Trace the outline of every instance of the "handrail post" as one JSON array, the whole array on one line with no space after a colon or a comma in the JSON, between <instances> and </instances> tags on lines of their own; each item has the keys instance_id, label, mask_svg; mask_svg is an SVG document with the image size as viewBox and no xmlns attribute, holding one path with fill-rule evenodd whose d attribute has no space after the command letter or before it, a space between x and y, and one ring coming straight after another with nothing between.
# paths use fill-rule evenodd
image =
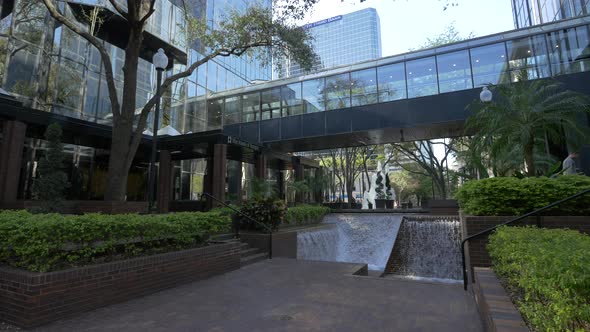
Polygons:
<instances>
[{"instance_id":1,"label":"handrail post","mask_svg":"<svg viewBox=\"0 0 590 332\"><path fill-rule=\"evenodd\" d=\"M463 280L463 284L465 292L467 289L468 281L468 277L466 269L467 269L466 266L465 247L465 239L461 244L462 264Z\"/></svg>"},{"instance_id":2,"label":"handrail post","mask_svg":"<svg viewBox=\"0 0 590 332\"><path fill-rule=\"evenodd\" d=\"M539 212L537 215L536 213L536 220L537 228L541 228L542 227L541 222L541 216Z\"/></svg>"}]
</instances>

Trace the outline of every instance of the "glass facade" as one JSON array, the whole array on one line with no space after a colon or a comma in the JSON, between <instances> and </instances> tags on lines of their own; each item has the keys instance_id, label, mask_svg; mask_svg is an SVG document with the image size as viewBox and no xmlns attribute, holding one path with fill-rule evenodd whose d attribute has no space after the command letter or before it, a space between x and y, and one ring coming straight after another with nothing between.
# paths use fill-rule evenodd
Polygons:
<instances>
[{"instance_id":1,"label":"glass facade","mask_svg":"<svg viewBox=\"0 0 590 332\"><path fill-rule=\"evenodd\" d=\"M558 20L568 19L579 16L588 15L590 10L590 0L512 0L512 6L515 28L523 28L535 25L547 23Z\"/></svg>"},{"instance_id":2,"label":"glass facade","mask_svg":"<svg viewBox=\"0 0 590 332\"><path fill-rule=\"evenodd\" d=\"M98 51L78 35L48 19L48 13L41 1L15 0L12 11L5 10L8 15L0 20L0 84L7 91L32 100L35 108L93 122L110 124L112 120L109 96L103 66ZM204 110L209 94L248 85L255 80L270 80L272 75L271 67L263 63L254 55L239 57L223 57L209 61L198 68L191 76L177 81L163 94L161 126L169 124L182 133L193 132L219 128L222 122L220 117ZM165 44L165 48L177 50L168 55L175 64L165 75L170 75L184 70L185 66L177 59L176 54L186 54L188 63L192 63L203 56L204 51L197 41L192 45L188 45L182 28L185 24L184 7L179 0L157 0L154 13L147 22L146 33ZM197 17L205 17L213 27L231 10L243 11L254 2L245 0L190 0L192 13ZM156 87L156 72L150 61L141 58L139 62L137 86L137 108L141 107L152 97ZM121 97L123 82L124 51L114 36L106 36L103 43L112 59L115 84ZM68 0L60 3L61 8L69 19L80 18L80 3L102 11L116 11L107 0ZM270 0L259 0L263 5L270 6ZM126 7L126 0L116 0L121 6ZM228 122L240 120L228 116ZM233 104L226 111L236 111Z\"/></svg>"},{"instance_id":3,"label":"glass facade","mask_svg":"<svg viewBox=\"0 0 590 332\"><path fill-rule=\"evenodd\" d=\"M312 71L330 68L380 58L381 54L381 41L379 16L374 8L368 8L351 13L312 23L305 26L314 38L312 45L318 57L316 64ZM285 59L277 77L288 77L301 75L306 72L295 62Z\"/></svg>"},{"instance_id":4,"label":"glass facade","mask_svg":"<svg viewBox=\"0 0 590 332\"><path fill-rule=\"evenodd\" d=\"M571 73L590 71L590 16L583 25L578 21L556 23L541 33L535 30L514 32L461 42L442 48L386 58L300 77L275 81L261 84L245 93L236 90L215 94L215 98L224 98L226 104L238 96L243 96L249 105L244 104L242 118L244 122L291 116L302 114L343 109L410 98L414 98L476 88L489 84L499 84L518 81L522 79L536 79ZM218 106L210 102L211 107L217 110Z\"/></svg>"}]
</instances>

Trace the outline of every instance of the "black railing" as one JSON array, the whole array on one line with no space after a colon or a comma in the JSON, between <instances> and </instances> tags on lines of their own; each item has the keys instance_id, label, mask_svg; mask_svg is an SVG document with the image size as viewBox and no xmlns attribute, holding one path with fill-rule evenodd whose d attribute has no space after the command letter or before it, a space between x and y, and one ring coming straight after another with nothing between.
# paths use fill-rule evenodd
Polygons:
<instances>
[{"instance_id":1,"label":"black railing","mask_svg":"<svg viewBox=\"0 0 590 332\"><path fill-rule=\"evenodd\" d=\"M228 204L220 200L212 195L208 193L202 193L202 195L210 198L235 212L241 216L260 226L266 230L269 235L269 259L272 259L272 228L269 226L256 220L253 218L245 214L241 211L232 207ZM238 221L235 226L236 228L236 234L239 236L240 223Z\"/></svg>"},{"instance_id":2,"label":"black railing","mask_svg":"<svg viewBox=\"0 0 590 332\"><path fill-rule=\"evenodd\" d=\"M540 213L546 210L556 206L560 204L590 193L590 188L587 189L565 198L533 211L518 217L485 230L470 236L464 239L461 243L462 262L463 276L464 290L467 290L468 280L468 274L466 266L465 255L465 246L466 242L472 239L489 233L502 226L510 224L521 220L531 216L536 216L536 221L537 227L541 227L541 217Z\"/></svg>"}]
</instances>

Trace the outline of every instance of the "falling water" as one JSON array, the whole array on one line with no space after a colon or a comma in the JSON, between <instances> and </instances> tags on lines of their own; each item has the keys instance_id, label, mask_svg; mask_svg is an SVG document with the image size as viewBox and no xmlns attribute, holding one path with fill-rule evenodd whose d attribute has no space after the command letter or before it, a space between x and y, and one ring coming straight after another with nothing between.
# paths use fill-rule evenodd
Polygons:
<instances>
[{"instance_id":1,"label":"falling water","mask_svg":"<svg viewBox=\"0 0 590 332\"><path fill-rule=\"evenodd\" d=\"M384 270L400 226L402 216L385 214L366 214L331 214L325 217L324 222L327 226L319 230L298 233L297 259L361 263L367 263L370 270Z\"/></svg>"},{"instance_id":2,"label":"falling water","mask_svg":"<svg viewBox=\"0 0 590 332\"><path fill-rule=\"evenodd\" d=\"M459 220L413 220L406 217L399 231L393 254L397 262L394 274L413 277L444 279L462 279L460 246L461 238Z\"/></svg>"}]
</instances>

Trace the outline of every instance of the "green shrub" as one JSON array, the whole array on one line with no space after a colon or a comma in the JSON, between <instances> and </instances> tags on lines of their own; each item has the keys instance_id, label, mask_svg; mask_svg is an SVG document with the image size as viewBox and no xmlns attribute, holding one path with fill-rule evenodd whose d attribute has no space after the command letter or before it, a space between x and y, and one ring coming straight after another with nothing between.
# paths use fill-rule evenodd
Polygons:
<instances>
[{"instance_id":1,"label":"green shrub","mask_svg":"<svg viewBox=\"0 0 590 332\"><path fill-rule=\"evenodd\" d=\"M494 178L466 182L459 190L456 197L465 213L471 215L522 215L574 194L590 187L590 177L574 175L551 178L544 177L519 179L514 177ZM590 215L590 194L547 210L542 214L551 215Z\"/></svg>"},{"instance_id":2,"label":"green shrub","mask_svg":"<svg viewBox=\"0 0 590 332\"><path fill-rule=\"evenodd\" d=\"M241 229L248 230L267 231L267 227L273 230L277 230L284 217L286 211L286 207L283 201L272 198L258 198L249 200L243 203L241 207L241 212L255 220L256 222L244 217L240 218L241 222L240 225Z\"/></svg>"},{"instance_id":3,"label":"green shrub","mask_svg":"<svg viewBox=\"0 0 590 332\"><path fill-rule=\"evenodd\" d=\"M540 229L528 227L500 227L490 238L488 249L492 258L494 271L507 280L508 286L523 296L515 302L523 316L536 331L590 331L590 236L572 230L554 229Z\"/></svg>"},{"instance_id":4,"label":"green shrub","mask_svg":"<svg viewBox=\"0 0 590 332\"><path fill-rule=\"evenodd\" d=\"M136 214L114 215L89 214L80 216L53 214L34 214L24 211L0 211L0 263L33 271L48 271L94 263L200 246L205 244L211 234L228 231L230 227L230 218L217 213L177 213L162 215L140 215Z\"/></svg>"},{"instance_id":5,"label":"green shrub","mask_svg":"<svg viewBox=\"0 0 590 332\"><path fill-rule=\"evenodd\" d=\"M321 222L323 216L330 212L330 208L322 206L303 205L288 208L285 217L285 223L291 225L300 225L316 223Z\"/></svg>"}]
</instances>

